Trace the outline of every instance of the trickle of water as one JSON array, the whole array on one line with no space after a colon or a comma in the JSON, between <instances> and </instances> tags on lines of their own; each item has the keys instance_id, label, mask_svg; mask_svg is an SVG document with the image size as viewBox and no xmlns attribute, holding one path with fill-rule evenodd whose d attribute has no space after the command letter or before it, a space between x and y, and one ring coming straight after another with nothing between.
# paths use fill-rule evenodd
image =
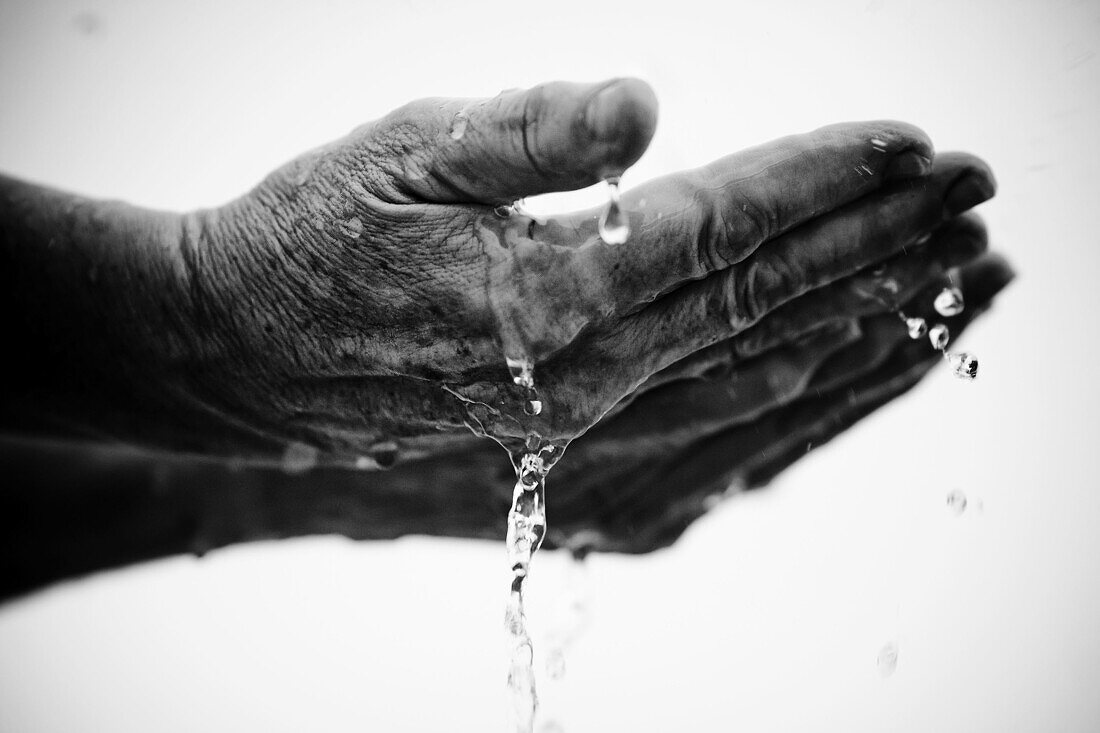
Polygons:
<instances>
[{"instance_id":1,"label":"trickle of water","mask_svg":"<svg viewBox=\"0 0 1100 733\"><path fill-rule=\"evenodd\" d=\"M957 489L955 489L947 494L946 500L947 508L956 516L960 516L966 510L968 502L965 493Z\"/></svg>"},{"instance_id":2,"label":"trickle of water","mask_svg":"<svg viewBox=\"0 0 1100 733\"><path fill-rule=\"evenodd\" d=\"M608 185L609 201L599 217L598 230L600 238L609 245L616 245L625 243L629 237L630 229L627 218L621 206L619 184L621 180L617 177L611 177L605 180Z\"/></svg>"},{"instance_id":3,"label":"trickle of water","mask_svg":"<svg viewBox=\"0 0 1100 733\"><path fill-rule=\"evenodd\" d=\"M538 701L533 663L533 650L523 609L523 587L534 554L540 547L546 534L545 481L547 474L564 452L567 443L554 443L530 432L521 446L509 448L516 476L511 507L507 518L506 553L513 576L505 623L511 647L508 687L510 693L513 730L519 733L532 733L538 708ZM506 357L506 364L513 383L525 390L524 413L537 416L544 408L535 386L533 361L523 357Z\"/></svg>"},{"instance_id":4,"label":"trickle of water","mask_svg":"<svg viewBox=\"0 0 1100 733\"><path fill-rule=\"evenodd\" d=\"M880 676L884 678L891 676L896 670L898 658L898 650L897 645L893 642L888 642L879 652L877 658L877 666Z\"/></svg>"},{"instance_id":5,"label":"trickle of water","mask_svg":"<svg viewBox=\"0 0 1100 733\"><path fill-rule=\"evenodd\" d=\"M512 702L514 730L518 733L530 733L533 729L538 703L533 664L533 652L523 609L523 584L528 575L532 557L541 545L546 533L545 488L546 475L562 454L564 448L545 441L535 435L531 435L522 449L512 452L512 459L517 478L514 488L512 505L509 512L506 545L508 561L513 574L510 598L506 614L506 626L512 649L508 679L508 686Z\"/></svg>"},{"instance_id":6,"label":"trickle of water","mask_svg":"<svg viewBox=\"0 0 1100 733\"><path fill-rule=\"evenodd\" d=\"M525 390L525 397L523 405L523 410L526 415L536 416L541 414L544 406L535 386L534 379L534 365L529 359L521 358L506 357L506 363L513 383Z\"/></svg>"},{"instance_id":7,"label":"trickle of water","mask_svg":"<svg viewBox=\"0 0 1100 733\"><path fill-rule=\"evenodd\" d=\"M930 328L928 335L931 345L936 349L942 351L948 345L950 338L950 332L946 325L942 324L936 324Z\"/></svg>"},{"instance_id":8,"label":"trickle of water","mask_svg":"<svg viewBox=\"0 0 1100 733\"><path fill-rule=\"evenodd\" d=\"M914 340L920 339L928 333L928 327L926 321L922 318L918 317L904 318L909 337Z\"/></svg>"},{"instance_id":9,"label":"trickle of water","mask_svg":"<svg viewBox=\"0 0 1100 733\"><path fill-rule=\"evenodd\" d=\"M978 373L978 359L965 351L960 353L951 353L946 356L954 374L961 379L974 380Z\"/></svg>"},{"instance_id":10,"label":"trickle of water","mask_svg":"<svg viewBox=\"0 0 1100 733\"><path fill-rule=\"evenodd\" d=\"M936 297L933 304L936 312L945 317L949 317L957 315L963 312L964 308L964 304L963 295L960 289L952 286L944 288Z\"/></svg>"},{"instance_id":11,"label":"trickle of water","mask_svg":"<svg viewBox=\"0 0 1100 733\"><path fill-rule=\"evenodd\" d=\"M518 732L527 733L533 730L537 704L537 699L533 663L533 649L530 637L527 631L522 594L522 577L516 577L513 581L505 616L505 624L510 643L510 656L507 682L511 695L511 705L508 712L512 729Z\"/></svg>"}]
</instances>

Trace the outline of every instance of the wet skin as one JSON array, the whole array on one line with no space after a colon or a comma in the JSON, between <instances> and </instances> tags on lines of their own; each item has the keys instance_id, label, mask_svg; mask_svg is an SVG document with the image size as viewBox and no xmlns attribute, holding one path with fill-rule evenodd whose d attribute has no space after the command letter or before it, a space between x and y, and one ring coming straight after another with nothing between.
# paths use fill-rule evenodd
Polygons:
<instances>
[{"instance_id":1,"label":"wet skin","mask_svg":"<svg viewBox=\"0 0 1100 733\"><path fill-rule=\"evenodd\" d=\"M630 189L622 197L633 231L627 244L609 247L597 236L598 209L539 220L521 213L501 219L493 210L518 198L586 186L625 170L642 155L656 129L657 101L645 83L627 79L592 85L553 83L484 100L422 99L282 167L246 195L220 208L177 215L93 202L4 180L4 246L16 334L33 357L22 365L25 389L5 400L7 432L54 439L93 435L147 448L256 466L277 466L289 445L314 447L321 468L301 478L260 470L276 515L281 492L298 480L339 487L345 474L367 495L358 507L336 487L345 516L327 506L323 487L298 522L236 515L227 534L206 513L236 511L215 499L191 499L182 485L166 493L201 516L171 544L215 546L254 537L332 531L365 538L409 533L499 537L505 514L498 489L508 462L498 446L469 434L470 405L484 430L506 440L534 432L572 446L552 475L551 543L592 529L599 549L642 551L671 542L709 496L737 478L753 486L912 385L936 356L925 343L911 342L882 299L868 296L878 278L896 280L898 305L920 294L906 310L925 312L951 270L972 304L955 325L965 324L1012 276L1007 264L986 253L982 224L964 212L994 195L989 167L971 154L940 153L917 127L892 121L845 123L782 139ZM536 417L522 413L523 392L508 377L504 355L530 357L545 409ZM166 476L202 476L219 487L228 468L171 459ZM356 464L396 464L389 472L343 472Z\"/></svg>"}]
</instances>

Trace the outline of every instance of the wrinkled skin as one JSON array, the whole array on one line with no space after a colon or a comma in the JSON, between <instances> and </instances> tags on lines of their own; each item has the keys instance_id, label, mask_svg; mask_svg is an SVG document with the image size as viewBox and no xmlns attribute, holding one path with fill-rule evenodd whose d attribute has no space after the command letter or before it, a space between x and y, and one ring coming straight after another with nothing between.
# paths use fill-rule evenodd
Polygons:
<instances>
[{"instance_id":1,"label":"wrinkled skin","mask_svg":"<svg viewBox=\"0 0 1100 733\"><path fill-rule=\"evenodd\" d=\"M933 296L950 279L964 290L968 309L948 322L955 337L1013 277L1008 264L988 253L981 221L965 211L994 195L989 167L972 155L934 152L921 130L899 122L845 123L785 138L628 190L622 199L633 231L625 245L607 246L597 238L598 209L539 220L518 211L502 218L493 208L534 194L578 188L621 173L641 156L656 128L656 100L641 81L619 80L600 85L550 84L485 100L417 101L283 167L242 198L223 207L182 216L95 207L91 224L66 225L74 252L100 233L103 280L91 288L81 267L18 293L34 305L25 338L37 335L41 312L70 327L65 339L34 341L51 361L30 364L25 378L40 382L9 426L27 426L42 401L67 384L48 407L84 435L102 432L126 443L188 452L170 457L98 448L0 443L12 486L0 495L2 598L66 577L184 551L201 552L236 542L323 533L378 539L413 534L501 539L513 476L501 448L469 431L471 424L508 443L532 432L570 446L549 479L549 546L643 553L667 545L728 489L764 485L803 455L903 393L941 360L924 339L910 342L893 309L927 316ZM545 409L538 417L522 414L523 391L509 379L504 356L530 357ZM17 245L35 237L53 247L55 213L27 215L7 236ZM131 272L125 254L170 255ZM8 184L12 201L35 200L20 184ZM54 197L49 212L73 210L70 200ZM82 345L55 357L56 343Z\"/></svg>"},{"instance_id":2,"label":"wrinkled skin","mask_svg":"<svg viewBox=\"0 0 1100 733\"><path fill-rule=\"evenodd\" d=\"M623 196L634 233L624 246L607 246L596 235L597 210L540 221L521 213L501 219L493 207L533 194L584 186L624 170L642 154L655 128L656 104L649 87L629 79L598 86L551 84L486 100L423 100L285 166L233 205L193 216L193 238L185 250L203 336L196 348L200 390L237 423L276 438L316 445L337 463L399 444L401 460L427 456L465 439L468 421L503 439L532 433L567 442L651 385L726 363L722 344L753 332L745 352L766 352L821 325L782 305L894 255L994 192L992 177L980 159L958 154L941 155L933 167L931 144L919 129L897 122L849 123L785 139L637 187ZM510 383L504 355L532 358L545 410L536 418L521 413L522 391Z\"/></svg>"}]
</instances>

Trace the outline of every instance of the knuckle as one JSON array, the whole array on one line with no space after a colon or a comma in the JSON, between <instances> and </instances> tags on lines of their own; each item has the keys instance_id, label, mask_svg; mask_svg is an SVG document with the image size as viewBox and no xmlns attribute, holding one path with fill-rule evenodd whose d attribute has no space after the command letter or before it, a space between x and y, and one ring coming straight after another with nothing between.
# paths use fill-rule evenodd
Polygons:
<instances>
[{"instance_id":1,"label":"knuckle","mask_svg":"<svg viewBox=\"0 0 1100 733\"><path fill-rule=\"evenodd\" d=\"M722 207L717 200L717 196L707 188L696 191L693 197L696 209L705 213L701 216L696 234L696 257L698 270L702 272L711 272L727 268L731 263L727 222Z\"/></svg>"},{"instance_id":2,"label":"knuckle","mask_svg":"<svg viewBox=\"0 0 1100 733\"><path fill-rule=\"evenodd\" d=\"M731 323L736 326L746 327L757 322L771 310L786 301L794 294L800 291L801 278L798 270L786 258L774 257L757 258L740 271L739 276L734 279L735 286L732 301Z\"/></svg>"}]
</instances>

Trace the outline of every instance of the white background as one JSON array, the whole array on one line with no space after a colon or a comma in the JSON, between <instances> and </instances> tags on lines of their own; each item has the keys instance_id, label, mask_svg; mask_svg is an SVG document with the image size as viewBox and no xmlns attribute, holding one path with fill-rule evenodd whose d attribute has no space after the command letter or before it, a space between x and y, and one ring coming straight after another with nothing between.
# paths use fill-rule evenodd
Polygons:
<instances>
[{"instance_id":1,"label":"white background","mask_svg":"<svg viewBox=\"0 0 1100 733\"><path fill-rule=\"evenodd\" d=\"M964 341L983 360L980 380L965 385L941 369L914 392L802 462L768 490L728 501L698 524L672 550L643 558L593 557L594 619L548 702L569 731L1094 731L1100 729L1100 483L1097 479L1097 279L1100 275L1100 107L1100 2L1043 1L670 3L312 2L6 2L0 4L0 170L78 192L175 210L217 204L240 194L277 165L417 96L483 96L552 79L591 80L634 74L653 84L663 107L652 149L623 182L628 186L768 139L837 121L889 117L921 124L941 149L970 149L988 159L1002 184L998 198L983 207L995 248L1009 256L1021 276ZM65 585L0 608L0 731L484 731L502 728L504 662L501 623L506 587L502 546L416 539L374 545L324 538L221 550L202 559L176 558ZM532 624L545 628L549 600L561 587L562 560L546 553L534 565ZM888 641L900 648L896 674L880 678L875 656ZM600 190L539 203L547 209L599 202ZM947 511L945 494L964 489L972 506L959 518Z\"/></svg>"}]
</instances>

